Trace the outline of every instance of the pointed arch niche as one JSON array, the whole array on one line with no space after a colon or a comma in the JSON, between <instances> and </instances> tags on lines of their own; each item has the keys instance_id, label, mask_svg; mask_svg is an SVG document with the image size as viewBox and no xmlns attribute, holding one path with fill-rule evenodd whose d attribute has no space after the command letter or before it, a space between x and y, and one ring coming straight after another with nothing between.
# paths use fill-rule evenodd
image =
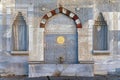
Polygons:
<instances>
[{"instance_id":1,"label":"pointed arch niche","mask_svg":"<svg viewBox=\"0 0 120 80\"><path fill-rule=\"evenodd\" d=\"M99 14L96 21L95 22L93 29L93 53L96 54L108 54L109 53L108 48L108 27L106 22L102 13L99 13Z\"/></svg>"},{"instance_id":2,"label":"pointed arch niche","mask_svg":"<svg viewBox=\"0 0 120 80\"><path fill-rule=\"evenodd\" d=\"M18 13L13 23L12 28L12 52L10 52L14 55L19 55L28 54L28 27L24 18L24 17L21 12L18 12Z\"/></svg>"},{"instance_id":3,"label":"pointed arch niche","mask_svg":"<svg viewBox=\"0 0 120 80\"><path fill-rule=\"evenodd\" d=\"M61 13L62 14L69 17L71 19L72 19L76 26L77 32L79 35L79 29L82 28L82 25L78 16L74 13L62 7L58 7L60 8L57 8L49 12L42 17L40 24L40 33L42 38L39 40L42 41L41 44L40 48L41 52L40 50L39 54L41 57L41 61L44 61L44 47L42 47L46 45L42 44L43 42L44 44L44 35L45 31L44 33L46 25L49 19L54 16ZM80 52L79 51L80 46L79 44L78 47L78 55L79 57ZM77 35L78 36L77 40L78 38L77 42L78 40L78 45L79 43L79 38L80 40L79 36ZM78 61L80 60L78 57Z\"/></svg>"}]
</instances>

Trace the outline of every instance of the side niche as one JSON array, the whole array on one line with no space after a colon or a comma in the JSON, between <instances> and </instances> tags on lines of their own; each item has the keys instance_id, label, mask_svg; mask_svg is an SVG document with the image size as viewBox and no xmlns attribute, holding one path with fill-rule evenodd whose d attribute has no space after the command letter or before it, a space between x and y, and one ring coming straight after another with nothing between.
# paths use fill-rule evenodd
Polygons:
<instances>
[{"instance_id":1,"label":"side niche","mask_svg":"<svg viewBox=\"0 0 120 80\"><path fill-rule=\"evenodd\" d=\"M28 28L26 24L26 21L25 21L23 16L21 12L18 12L18 13L15 20L14 21L12 27L12 45L13 43L12 48L12 54L26 54L28 50L28 41L29 43L28 38Z\"/></svg>"},{"instance_id":2,"label":"side niche","mask_svg":"<svg viewBox=\"0 0 120 80\"><path fill-rule=\"evenodd\" d=\"M105 54L108 53L109 53L108 48L108 27L106 22L104 18L102 13L99 13L99 14L96 21L95 22L93 29L93 53L96 53L94 54L99 53L104 54L105 52Z\"/></svg>"}]
</instances>

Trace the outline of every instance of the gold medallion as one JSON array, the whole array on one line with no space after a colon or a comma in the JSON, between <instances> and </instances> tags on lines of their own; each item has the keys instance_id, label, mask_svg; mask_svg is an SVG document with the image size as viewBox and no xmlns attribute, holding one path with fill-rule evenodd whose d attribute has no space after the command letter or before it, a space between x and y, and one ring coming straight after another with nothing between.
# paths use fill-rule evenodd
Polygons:
<instances>
[{"instance_id":1,"label":"gold medallion","mask_svg":"<svg viewBox=\"0 0 120 80\"><path fill-rule=\"evenodd\" d=\"M64 44L65 40L66 39L62 36L58 36L60 37L57 37L57 43L60 44Z\"/></svg>"}]
</instances>

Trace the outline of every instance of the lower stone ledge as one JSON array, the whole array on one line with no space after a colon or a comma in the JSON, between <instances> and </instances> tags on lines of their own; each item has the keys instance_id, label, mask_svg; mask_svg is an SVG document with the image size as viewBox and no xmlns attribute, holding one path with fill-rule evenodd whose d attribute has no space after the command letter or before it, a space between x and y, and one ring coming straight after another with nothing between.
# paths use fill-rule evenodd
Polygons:
<instances>
[{"instance_id":1,"label":"lower stone ledge","mask_svg":"<svg viewBox=\"0 0 120 80\"><path fill-rule=\"evenodd\" d=\"M29 77L36 77L51 76L94 76L94 70L93 69L94 65L92 64L29 64Z\"/></svg>"},{"instance_id":2,"label":"lower stone ledge","mask_svg":"<svg viewBox=\"0 0 120 80\"><path fill-rule=\"evenodd\" d=\"M93 50L93 54L96 55L109 55L110 51L108 50Z\"/></svg>"},{"instance_id":3,"label":"lower stone ledge","mask_svg":"<svg viewBox=\"0 0 120 80\"><path fill-rule=\"evenodd\" d=\"M44 64L44 61L29 61L29 64Z\"/></svg>"},{"instance_id":4,"label":"lower stone ledge","mask_svg":"<svg viewBox=\"0 0 120 80\"><path fill-rule=\"evenodd\" d=\"M101 71L103 70L99 71L95 71L94 74L95 76L102 75L107 75L109 73L106 71Z\"/></svg>"},{"instance_id":5,"label":"lower stone ledge","mask_svg":"<svg viewBox=\"0 0 120 80\"><path fill-rule=\"evenodd\" d=\"M28 56L29 55L29 51L11 51L11 55L18 56L27 55Z\"/></svg>"},{"instance_id":6,"label":"lower stone ledge","mask_svg":"<svg viewBox=\"0 0 120 80\"><path fill-rule=\"evenodd\" d=\"M82 60L78 62L81 64L94 64L94 61L84 61L86 60L82 61Z\"/></svg>"}]
</instances>

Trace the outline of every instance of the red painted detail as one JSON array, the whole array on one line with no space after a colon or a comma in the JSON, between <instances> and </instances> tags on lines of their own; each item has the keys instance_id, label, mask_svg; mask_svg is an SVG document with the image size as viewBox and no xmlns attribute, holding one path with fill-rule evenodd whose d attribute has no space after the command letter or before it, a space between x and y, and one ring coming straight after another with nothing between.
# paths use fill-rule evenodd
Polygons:
<instances>
[{"instance_id":1,"label":"red painted detail","mask_svg":"<svg viewBox=\"0 0 120 80\"><path fill-rule=\"evenodd\" d=\"M45 28L45 24L41 23L40 24L40 28Z\"/></svg>"},{"instance_id":2,"label":"red painted detail","mask_svg":"<svg viewBox=\"0 0 120 80\"><path fill-rule=\"evenodd\" d=\"M75 25L77 25L77 28L82 28L82 24L80 23Z\"/></svg>"},{"instance_id":3,"label":"red painted detail","mask_svg":"<svg viewBox=\"0 0 120 80\"><path fill-rule=\"evenodd\" d=\"M43 16L44 17L42 18L47 20L48 18L47 14Z\"/></svg>"},{"instance_id":4,"label":"red painted detail","mask_svg":"<svg viewBox=\"0 0 120 80\"><path fill-rule=\"evenodd\" d=\"M73 18L74 21L78 19L79 19L77 15L76 14Z\"/></svg>"},{"instance_id":5,"label":"red painted detail","mask_svg":"<svg viewBox=\"0 0 120 80\"><path fill-rule=\"evenodd\" d=\"M71 16L69 16L70 14L72 12L66 9L65 10L67 11L65 15L69 17ZM51 17L57 14L59 14L54 11L56 10L51 10L53 11L50 11L52 15ZM78 19L80 18L76 15L74 15L72 19L75 21ZM50 18L46 15L48 14L44 15L42 19L46 19L46 21ZM57 8L59 9L59 13L62 13L65 14L61 11L65 8L62 7ZM78 27L76 28L82 28L82 24L80 23L75 25ZM45 24L41 23L40 24L40 28L45 28ZM75 22L75 23L76 23L77 22Z\"/></svg>"},{"instance_id":6,"label":"red painted detail","mask_svg":"<svg viewBox=\"0 0 120 80\"><path fill-rule=\"evenodd\" d=\"M70 13L71 13L68 9L66 14L68 17Z\"/></svg>"},{"instance_id":7,"label":"red painted detail","mask_svg":"<svg viewBox=\"0 0 120 80\"><path fill-rule=\"evenodd\" d=\"M52 16L56 15L56 14L55 10L53 10L49 12L53 13L52 14Z\"/></svg>"},{"instance_id":8,"label":"red painted detail","mask_svg":"<svg viewBox=\"0 0 120 80\"><path fill-rule=\"evenodd\" d=\"M64 8L60 7L59 10L60 13L62 13L62 9Z\"/></svg>"}]
</instances>

